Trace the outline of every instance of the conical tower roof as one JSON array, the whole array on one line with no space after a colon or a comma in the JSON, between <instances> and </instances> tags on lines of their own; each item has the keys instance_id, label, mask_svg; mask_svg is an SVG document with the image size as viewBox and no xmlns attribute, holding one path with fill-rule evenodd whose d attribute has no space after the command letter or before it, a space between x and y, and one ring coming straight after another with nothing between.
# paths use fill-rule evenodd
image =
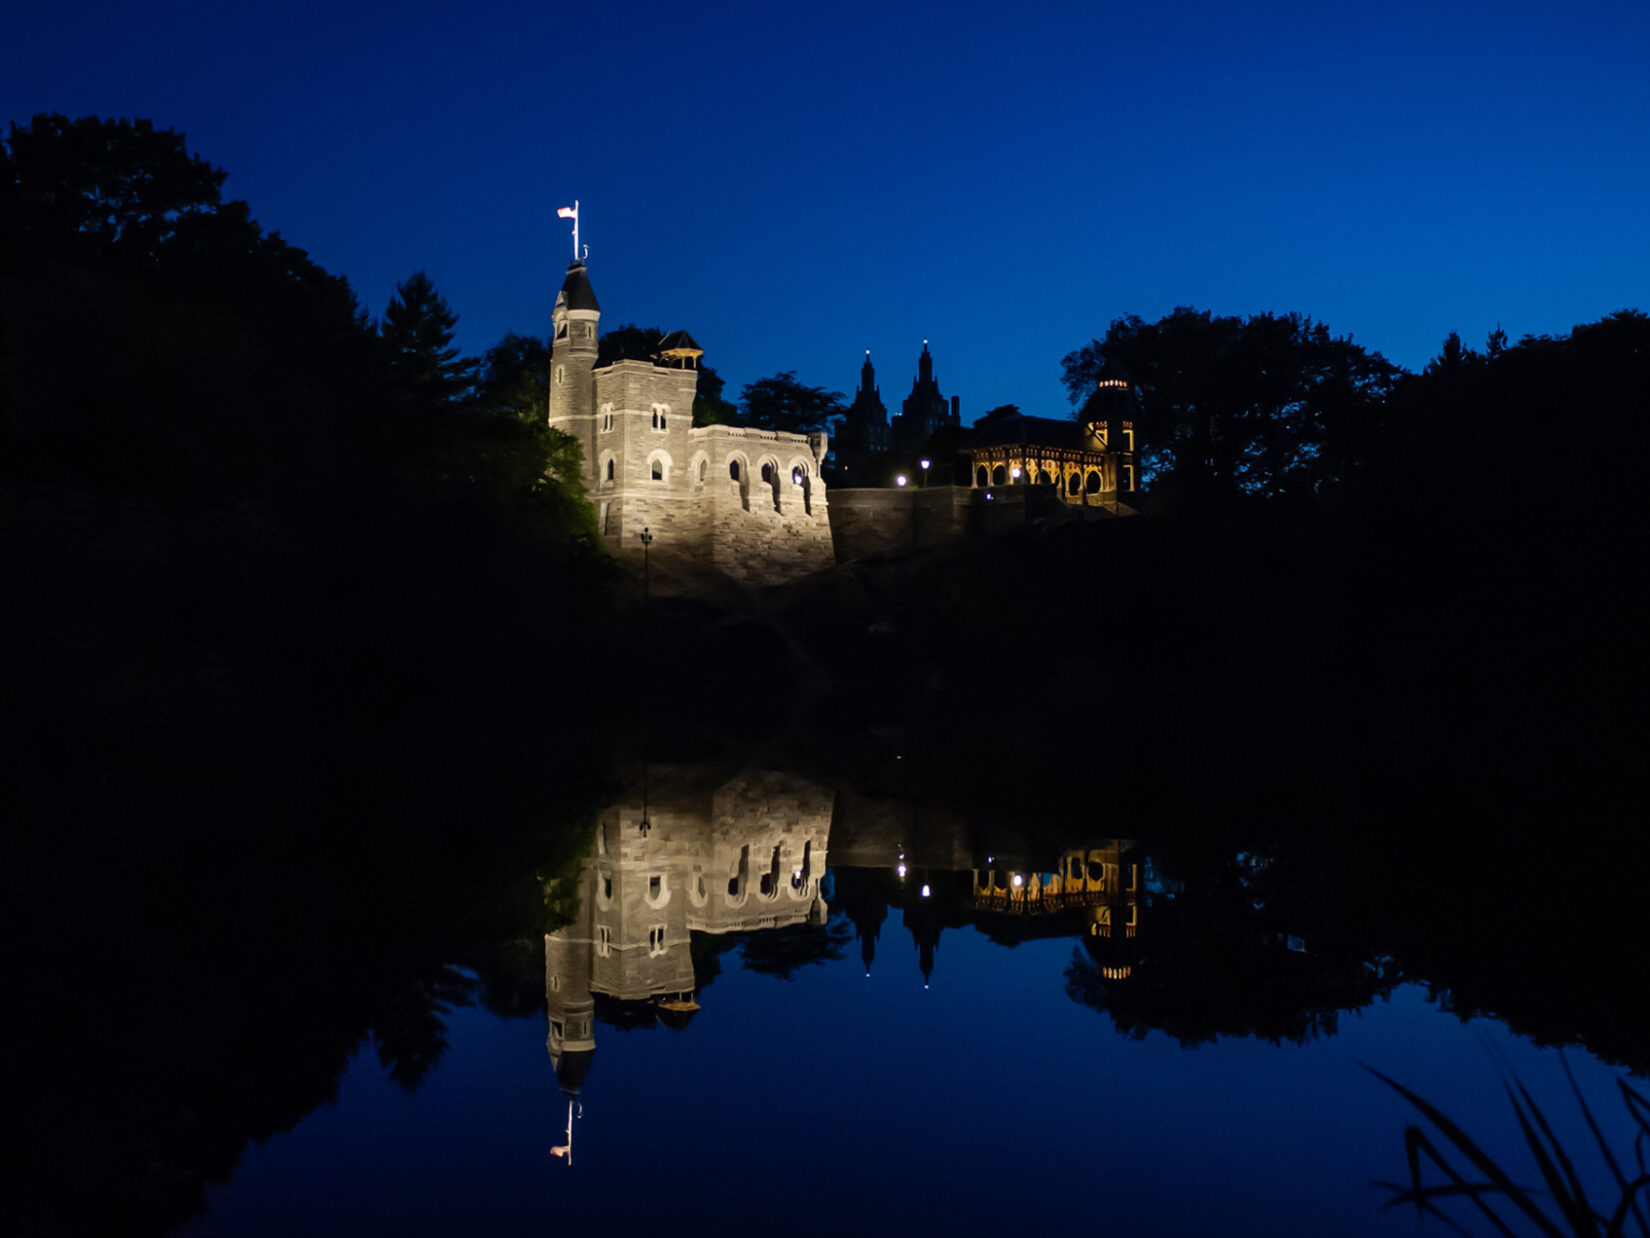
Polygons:
<instances>
[{"instance_id":1,"label":"conical tower roof","mask_svg":"<svg viewBox=\"0 0 1650 1238\"><path fill-rule=\"evenodd\" d=\"M558 299L570 310L583 310L600 312L600 308L590 283L585 263L581 261L576 261L569 264L562 288Z\"/></svg>"}]
</instances>

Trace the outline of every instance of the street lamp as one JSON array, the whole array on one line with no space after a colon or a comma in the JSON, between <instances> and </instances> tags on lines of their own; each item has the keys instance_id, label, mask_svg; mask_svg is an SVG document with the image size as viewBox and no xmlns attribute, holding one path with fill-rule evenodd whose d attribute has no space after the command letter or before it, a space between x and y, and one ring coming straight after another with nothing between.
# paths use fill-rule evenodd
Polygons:
<instances>
[{"instance_id":1,"label":"street lamp","mask_svg":"<svg viewBox=\"0 0 1650 1238\"><path fill-rule=\"evenodd\" d=\"M897 475L895 479L897 487L904 488L907 485L908 479L906 475L902 473Z\"/></svg>"},{"instance_id":2,"label":"street lamp","mask_svg":"<svg viewBox=\"0 0 1650 1238\"><path fill-rule=\"evenodd\" d=\"M921 481L921 486L925 489L926 479L931 462L928 458L924 458L920 460L920 466L922 470Z\"/></svg>"}]
</instances>

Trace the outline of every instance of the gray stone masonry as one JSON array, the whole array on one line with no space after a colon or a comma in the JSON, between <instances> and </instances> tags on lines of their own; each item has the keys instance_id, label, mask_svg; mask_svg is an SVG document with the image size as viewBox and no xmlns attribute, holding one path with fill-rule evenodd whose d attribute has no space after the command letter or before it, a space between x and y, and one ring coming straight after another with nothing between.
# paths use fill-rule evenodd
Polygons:
<instances>
[{"instance_id":1,"label":"gray stone masonry","mask_svg":"<svg viewBox=\"0 0 1650 1238\"><path fill-rule=\"evenodd\" d=\"M613 553L628 557L641 555L640 533L649 530L655 546L683 552L747 585L779 584L832 566L831 519L820 469L828 441L823 433L805 435L717 425L695 428L691 422L698 370L687 366L628 359L595 369L598 311L568 307L568 289L589 294L582 267L574 267L554 309L549 424L578 438L584 452L584 480L605 546Z\"/></svg>"}]
</instances>

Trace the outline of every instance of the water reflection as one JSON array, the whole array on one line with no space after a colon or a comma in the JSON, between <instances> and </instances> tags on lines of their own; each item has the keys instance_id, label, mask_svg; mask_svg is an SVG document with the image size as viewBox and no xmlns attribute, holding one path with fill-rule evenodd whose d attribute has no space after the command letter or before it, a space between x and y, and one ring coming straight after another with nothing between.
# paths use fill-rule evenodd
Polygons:
<instances>
[{"instance_id":1,"label":"water reflection","mask_svg":"<svg viewBox=\"0 0 1650 1238\"><path fill-rule=\"evenodd\" d=\"M598 1024L627 1029L662 1026L680 1032L700 1013L702 993L720 971L720 958L737 940L749 969L787 978L803 965L841 957L850 924L868 977L890 911L897 910L912 939L923 988L932 982L943 931L971 924L999 945L1066 937L1079 944L1093 975L1107 982L1127 982L1136 964L1148 891L1167 892L1138 843L1110 837L1075 838L1057 846L1009 832L982 833L955 816L907 803L842 794L787 772L748 770L718 783L696 767L650 767L638 783L599 813L592 852L579 869L573 921L544 938L547 1046L555 1077L568 1104L566 1139L551 1151L570 1165L575 1127L598 1045Z\"/></svg>"},{"instance_id":2,"label":"water reflection","mask_svg":"<svg viewBox=\"0 0 1650 1238\"><path fill-rule=\"evenodd\" d=\"M580 870L578 911L572 923L545 938L548 1047L556 1077L570 1105L569 1144L575 1110L595 1052L597 1015L610 1025L686 1027L700 1009L692 934L728 935L826 924L829 909L823 890L834 798L831 791L794 776L752 770L716 785L705 785L703 771L682 767L649 771L643 783L599 813L593 851Z\"/></svg>"}]
</instances>

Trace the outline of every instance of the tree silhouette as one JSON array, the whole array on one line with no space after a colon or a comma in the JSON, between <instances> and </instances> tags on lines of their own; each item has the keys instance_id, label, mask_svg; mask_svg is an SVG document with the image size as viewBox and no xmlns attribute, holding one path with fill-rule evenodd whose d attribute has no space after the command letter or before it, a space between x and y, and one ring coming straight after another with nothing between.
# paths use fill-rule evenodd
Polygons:
<instances>
[{"instance_id":1,"label":"tree silhouette","mask_svg":"<svg viewBox=\"0 0 1650 1238\"><path fill-rule=\"evenodd\" d=\"M512 332L488 349L481 359L476 387L476 404L480 411L498 416L505 416L536 424L545 421L548 409L550 350L548 343L541 337L520 335Z\"/></svg>"},{"instance_id":2,"label":"tree silhouette","mask_svg":"<svg viewBox=\"0 0 1650 1238\"><path fill-rule=\"evenodd\" d=\"M381 333L390 351L390 367L404 398L423 408L453 407L469 393L475 374L475 361L463 358L453 341L457 316L422 269L397 286L397 291L386 310Z\"/></svg>"},{"instance_id":3,"label":"tree silhouette","mask_svg":"<svg viewBox=\"0 0 1650 1238\"><path fill-rule=\"evenodd\" d=\"M844 412L842 393L808 386L797 381L795 371L783 371L746 385L742 391L742 403L747 423L758 428L799 433L823 429L830 419Z\"/></svg>"},{"instance_id":4,"label":"tree silhouette","mask_svg":"<svg viewBox=\"0 0 1650 1238\"><path fill-rule=\"evenodd\" d=\"M14 242L45 229L60 239L75 235L96 246L117 248L130 257L153 259L184 215L217 208L225 173L187 151L183 136L171 130L155 130L149 120L101 120L93 116L71 121L58 114L40 114L26 127L11 124L9 141L0 154L0 233Z\"/></svg>"},{"instance_id":5,"label":"tree silhouette","mask_svg":"<svg viewBox=\"0 0 1650 1238\"><path fill-rule=\"evenodd\" d=\"M1299 314L1219 317L1184 306L1154 324L1133 316L1114 320L1106 336L1066 355L1062 379L1073 404L1082 404L1103 377L1132 382L1140 397L1139 434L1144 447L1159 452L1159 465L1183 493L1200 498L1243 494L1267 497L1313 492L1346 479L1358 467L1399 371L1381 357Z\"/></svg>"}]
</instances>

